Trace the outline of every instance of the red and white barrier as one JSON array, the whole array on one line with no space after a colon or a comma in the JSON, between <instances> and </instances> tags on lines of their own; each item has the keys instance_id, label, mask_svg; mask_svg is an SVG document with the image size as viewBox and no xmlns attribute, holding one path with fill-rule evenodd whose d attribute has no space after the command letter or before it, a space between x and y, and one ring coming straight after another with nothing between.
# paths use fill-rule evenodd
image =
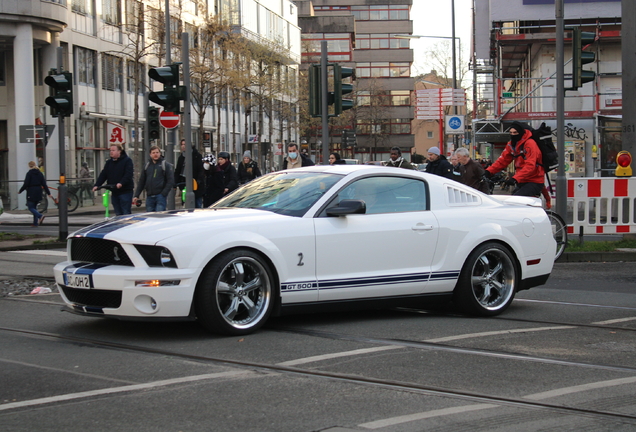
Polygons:
<instances>
[{"instance_id":1,"label":"red and white barrier","mask_svg":"<svg viewBox=\"0 0 636 432\"><path fill-rule=\"evenodd\" d=\"M569 234L580 234L582 229L582 234L613 234L636 233L636 214L635 210L636 198L636 178L621 178L610 177L606 178L572 178L567 180L568 214L567 222Z\"/></svg>"}]
</instances>

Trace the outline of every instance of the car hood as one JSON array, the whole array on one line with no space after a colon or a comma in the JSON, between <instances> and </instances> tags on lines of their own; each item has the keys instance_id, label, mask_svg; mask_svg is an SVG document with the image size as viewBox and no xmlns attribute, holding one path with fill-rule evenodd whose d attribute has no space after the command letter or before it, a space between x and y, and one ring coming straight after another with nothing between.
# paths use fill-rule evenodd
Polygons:
<instances>
[{"instance_id":1,"label":"car hood","mask_svg":"<svg viewBox=\"0 0 636 432\"><path fill-rule=\"evenodd\" d=\"M274 220L279 221L283 218L292 217L261 210L247 209L222 208L218 209L179 210L133 215L127 215L118 217L89 226L73 233L68 237L80 237L103 238L129 243L142 244L153 244L174 236L183 235L187 233L198 232L203 236L222 230L235 229L239 226L256 230L265 223Z\"/></svg>"}]
</instances>

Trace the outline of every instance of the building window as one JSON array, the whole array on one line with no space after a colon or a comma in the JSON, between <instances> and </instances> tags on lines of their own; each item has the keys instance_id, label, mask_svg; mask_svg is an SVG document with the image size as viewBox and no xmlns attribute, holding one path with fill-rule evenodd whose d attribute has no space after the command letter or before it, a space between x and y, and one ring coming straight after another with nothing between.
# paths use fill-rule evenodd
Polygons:
<instances>
[{"instance_id":1,"label":"building window","mask_svg":"<svg viewBox=\"0 0 636 432\"><path fill-rule=\"evenodd\" d=\"M396 38L394 34L362 34L358 33L356 36L356 49L408 49L410 45L408 39L400 38Z\"/></svg>"},{"instance_id":2,"label":"building window","mask_svg":"<svg viewBox=\"0 0 636 432\"><path fill-rule=\"evenodd\" d=\"M433 131L427 131L427 138L430 139L434 138L434 134Z\"/></svg>"},{"instance_id":3,"label":"building window","mask_svg":"<svg viewBox=\"0 0 636 432\"><path fill-rule=\"evenodd\" d=\"M374 62L370 63L366 62L360 62L356 64L356 77L368 78L371 77L375 78L386 77L410 77L410 62Z\"/></svg>"},{"instance_id":4,"label":"building window","mask_svg":"<svg viewBox=\"0 0 636 432\"><path fill-rule=\"evenodd\" d=\"M150 24L151 38L156 41L163 41L165 38L165 20L163 11L159 9L149 8L148 11L151 18ZM161 23L164 23L162 27Z\"/></svg>"},{"instance_id":5,"label":"building window","mask_svg":"<svg viewBox=\"0 0 636 432\"><path fill-rule=\"evenodd\" d=\"M138 0L126 0L126 20L127 28L129 32L136 33L142 35L144 34L144 7L142 2Z\"/></svg>"},{"instance_id":6,"label":"building window","mask_svg":"<svg viewBox=\"0 0 636 432\"><path fill-rule=\"evenodd\" d=\"M351 61L352 46L350 33L313 33L309 34L302 34L302 50L303 62L308 62L312 63L320 61L321 51L321 40L327 40L328 61L335 61L346 62Z\"/></svg>"},{"instance_id":7,"label":"building window","mask_svg":"<svg viewBox=\"0 0 636 432\"><path fill-rule=\"evenodd\" d=\"M135 65L139 66L138 67L138 79L139 85L138 94L142 96L146 76L145 71L145 65L141 63L137 63L129 60L126 64L127 69L126 80L126 88L128 93L134 93L135 85L135 79L134 81L135 73Z\"/></svg>"},{"instance_id":8,"label":"building window","mask_svg":"<svg viewBox=\"0 0 636 432\"><path fill-rule=\"evenodd\" d=\"M112 25L120 25L121 22L121 18L120 14L121 6L120 0L102 0L102 18L105 23Z\"/></svg>"},{"instance_id":9,"label":"building window","mask_svg":"<svg viewBox=\"0 0 636 432\"><path fill-rule=\"evenodd\" d=\"M363 21L371 21L402 20L409 20L409 5L363 5L361 6L351 6L351 11L356 20Z\"/></svg>"},{"instance_id":10,"label":"building window","mask_svg":"<svg viewBox=\"0 0 636 432\"><path fill-rule=\"evenodd\" d=\"M6 84L6 67L5 56L5 52L0 52L0 86L5 86Z\"/></svg>"},{"instance_id":11,"label":"building window","mask_svg":"<svg viewBox=\"0 0 636 432\"><path fill-rule=\"evenodd\" d=\"M376 119L372 121L364 119L358 120L357 129L361 135L376 134L380 133L383 134L392 135L411 134L411 119L405 118L407 119Z\"/></svg>"},{"instance_id":12,"label":"building window","mask_svg":"<svg viewBox=\"0 0 636 432\"><path fill-rule=\"evenodd\" d=\"M356 93L357 97L357 105L360 106L410 106L410 90L393 90L391 91L377 91L372 93L371 91L359 91Z\"/></svg>"},{"instance_id":13,"label":"building window","mask_svg":"<svg viewBox=\"0 0 636 432\"><path fill-rule=\"evenodd\" d=\"M122 58L107 54L102 54L102 90L122 91Z\"/></svg>"},{"instance_id":14,"label":"building window","mask_svg":"<svg viewBox=\"0 0 636 432\"><path fill-rule=\"evenodd\" d=\"M76 80L78 84L82 84L94 87L96 82L96 52L88 49L76 46L75 49L75 60L74 62L77 68L77 75Z\"/></svg>"},{"instance_id":15,"label":"building window","mask_svg":"<svg viewBox=\"0 0 636 432\"><path fill-rule=\"evenodd\" d=\"M71 9L74 12L79 14L91 16L93 15L92 0L72 0Z\"/></svg>"}]
</instances>

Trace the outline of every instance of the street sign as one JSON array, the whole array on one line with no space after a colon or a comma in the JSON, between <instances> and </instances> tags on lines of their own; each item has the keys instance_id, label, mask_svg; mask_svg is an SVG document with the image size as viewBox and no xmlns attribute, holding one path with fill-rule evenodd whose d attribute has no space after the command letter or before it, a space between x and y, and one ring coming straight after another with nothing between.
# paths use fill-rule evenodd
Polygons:
<instances>
[{"instance_id":1,"label":"street sign","mask_svg":"<svg viewBox=\"0 0 636 432\"><path fill-rule=\"evenodd\" d=\"M164 128L169 129L174 129L179 125L180 121L180 116L172 112L166 111L161 111L159 118L160 123Z\"/></svg>"},{"instance_id":2,"label":"street sign","mask_svg":"<svg viewBox=\"0 0 636 432\"><path fill-rule=\"evenodd\" d=\"M56 125L19 125L19 138L21 143L29 143L34 142L38 139L43 139L45 136L50 137Z\"/></svg>"},{"instance_id":3,"label":"street sign","mask_svg":"<svg viewBox=\"0 0 636 432\"><path fill-rule=\"evenodd\" d=\"M463 134L465 130L464 121L464 117L460 115L446 115L445 118L445 134Z\"/></svg>"}]
</instances>

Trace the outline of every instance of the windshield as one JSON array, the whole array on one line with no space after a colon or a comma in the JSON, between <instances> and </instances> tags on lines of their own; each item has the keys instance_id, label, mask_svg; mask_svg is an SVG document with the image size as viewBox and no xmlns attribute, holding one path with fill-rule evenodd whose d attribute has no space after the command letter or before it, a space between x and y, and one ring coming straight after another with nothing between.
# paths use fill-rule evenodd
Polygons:
<instances>
[{"instance_id":1,"label":"windshield","mask_svg":"<svg viewBox=\"0 0 636 432\"><path fill-rule=\"evenodd\" d=\"M233 193L213 204L211 208L247 208L265 210L280 214L294 216L301 216L326 192L344 176L338 174L314 172L296 172L292 171L272 174L257 178Z\"/></svg>"}]
</instances>

